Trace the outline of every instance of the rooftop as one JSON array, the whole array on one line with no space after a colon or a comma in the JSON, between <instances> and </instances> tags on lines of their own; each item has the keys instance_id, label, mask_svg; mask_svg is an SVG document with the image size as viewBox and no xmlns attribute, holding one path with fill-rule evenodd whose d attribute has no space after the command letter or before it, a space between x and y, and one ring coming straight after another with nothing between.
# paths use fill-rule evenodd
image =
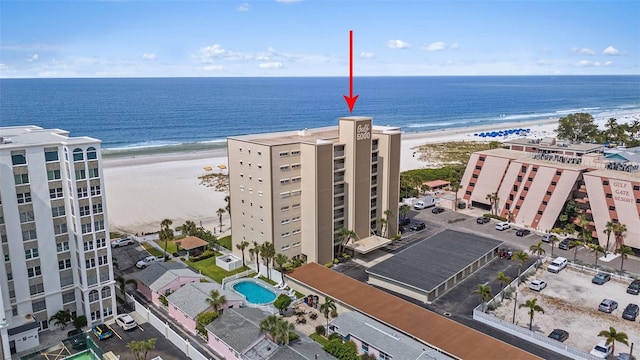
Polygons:
<instances>
[{"instance_id":1,"label":"rooftop","mask_svg":"<svg viewBox=\"0 0 640 360\"><path fill-rule=\"evenodd\" d=\"M430 292L464 269L502 244L502 242L477 235L450 230L445 230L435 235L421 241L409 247L390 258L375 265L368 269L367 273L386 278L388 280L401 283L423 292Z\"/></svg>"},{"instance_id":2,"label":"rooftop","mask_svg":"<svg viewBox=\"0 0 640 360\"><path fill-rule=\"evenodd\" d=\"M243 297L232 291L226 291L221 289L221 285L217 283L203 283L198 282L187 284L178 289L167 297L168 301L187 315L192 318L195 318L196 316L210 307L206 300L208 299L211 292L217 289L221 295L224 295L227 301L239 301L243 300Z\"/></svg>"},{"instance_id":3,"label":"rooftop","mask_svg":"<svg viewBox=\"0 0 640 360\"><path fill-rule=\"evenodd\" d=\"M513 140L505 141L504 144L526 145L530 146L534 146L540 149L547 150L562 150L564 151L569 150L583 153L587 153L601 150L604 146L602 144L582 143L573 143L569 141L561 140L557 140L554 138L534 139L522 138L518 138Z\"/></svg>"},{"instance_id":4,"label":"rooftop","mask_svg":"<svg viewBox=\"0 0 640 360\"><path fill-rule=\"evenodd\" d=\"M182 239L177 240L176 243L181 248L185 250L190 250L198 248L205 246L207 246L210 244L208 242L200 238L193 236L189 236Z\"/></svg>"},{"instance_id":5,"label":"rooftop","mask_svg":"<svg viewBox=\"0 0 640 360\"><path fill-rule=\"evenodd\" d=\"M180 277L203 277L203 276L195 272L184 264L176 262L159 262L151 264L137 274L136 279L154 291L157 291L171 282Z\"/></svg>"},{"instance_id":6,"label":"rooftop","mask_svg":"<svg viewBox=\"0 0 640 360\"><path fill-rule=\"evenodd\" d=\"M236 351L241 352L248 348L252 344L262 335L259 329L259 323L269 315L258 308L231 308L225 310L221 315L206 327L206 329Z\"/></svg>"},{"instance_id":7,"label":"rooftop","mask_svg":"<svg viewBox=\"0 0 640 360\"><path fill-rule=\"evenodd\" d=\"M54 145L58 145L62 144L67 145L82 144L100 142L100 140L88 137L69 137L69 132L61 129L44 129L37 126L32 125L28 126L0 127L0 149L18 149L33 146Z\"/></svg>"},{"instance_id":8,"label":"rooftop","mask_svg":"<svg viewBox=\"0 0 640 360\"><path fill-rule=\"evenodd\" d=\"M525 351L470 328L371 286L315 263L310 263L297 268L287 276L294 280L302 283L323 295L329 296L390 327L406 334L428 345L465 360L504 359L539 359L538 357Z\"/></svg>"}]
</instances>

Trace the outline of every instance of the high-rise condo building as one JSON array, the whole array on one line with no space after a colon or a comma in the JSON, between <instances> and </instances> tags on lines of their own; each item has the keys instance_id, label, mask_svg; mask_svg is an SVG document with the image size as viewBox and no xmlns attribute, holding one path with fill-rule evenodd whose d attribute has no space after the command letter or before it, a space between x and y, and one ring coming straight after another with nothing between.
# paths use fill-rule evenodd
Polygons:
<instances>
[{"instance_id":1,"label":"high-rise condo building","mask_svg":"<svg viewBox=\"0 0 640 360\"><path fill-rule=\"evenodd\" d=\"M2 312L0 320L3 353L20 352L39 345L39 332L54 328L55 321L50 324L49 319L61 310L67 310L75 316L85 315L89 326L113 318L116 307L112 261L101 162L100 141L89 137L69 137L67 131L56 129L44 129L34 126L0 127L0 226L1 248L0 284Z\"/></svg>"},{"instance_id":2,"label":"high-rise condo building","mask_svg":"<svg viewBox=\"0 0 640 360\"><path fill-rule=\"evenodd\" d=\"M398 233L399 172L401 133L398 127L373 126L371 117L340 117L338 126L303 130L229 137L228 145L231 217L234 251L240 254L234 245L245 241L250 244L272 242L277 253L311 262L325 263L333 260L346 237L340 235L341 228L352 231L357 235L346 246L360 253L365 253L388 243L388 238Z\"/></svg>"}]
</instances>

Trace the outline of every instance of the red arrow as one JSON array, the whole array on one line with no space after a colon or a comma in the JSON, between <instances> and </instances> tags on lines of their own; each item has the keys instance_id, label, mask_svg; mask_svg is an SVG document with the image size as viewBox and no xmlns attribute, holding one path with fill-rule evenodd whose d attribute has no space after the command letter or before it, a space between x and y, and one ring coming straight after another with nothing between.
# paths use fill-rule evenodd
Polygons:
<instances>
[{"instance_id":1,"label":"red arrow","mask_svg":"<svg viewBox=\"0 0 640 360\"><path fill-rule=\"evenodd\" d=\"M352 112L355 104L358 98L358 95L353 96L353 32L351 29L349 33L350 37L350 50L349 54L350 62L350 67L349 90L350 88L349 96L345 95L344 96L349 108L349 111Z\"/></svg>"}]
</instances>

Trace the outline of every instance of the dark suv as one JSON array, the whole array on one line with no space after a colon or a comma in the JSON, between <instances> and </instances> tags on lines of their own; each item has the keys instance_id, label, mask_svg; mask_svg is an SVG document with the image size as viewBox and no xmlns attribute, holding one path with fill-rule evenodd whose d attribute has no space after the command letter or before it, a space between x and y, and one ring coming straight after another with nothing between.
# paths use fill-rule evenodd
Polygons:
<instances>
[{"instance_id":1,"label":"dark suv","mask_svg":"<svg viewBox=\"0 0 640 360\"><path fill-rule=\"evenodd\" d=\"M571 243L577 239L568 238L564 238L558 245L558 248L564 250L568 250L576 246L574 243Z\"/></svg>"},{"instance_id":2,"label":"dark suv","mask_svg":"<svg viewBox=\"0 0 640 360\"><path fill-rule=\"evenodd\" d=\"M633 280L628 287L626 292L630 294L636 295L640 294L640 280Z\"/></svg>"},{"instance_id":3,"label":"dark suv","mask_svg":"<svg viewBox=\"0 0 640 360\"><path fill-rule=\"evenodd\" d=\"M635 321L637 317L640 310L639 306L636 304L631 303L626 306L626 307L623 312L622 317L624 319L632 321Z\"/></svg>"},{"instance_id":4,"label":"dark suv","mask_svg":"<svg viewBox=\"0 0 640 360\"><path fill-rule=\"evenodd\" d=\"M488 217L483 217L485 216L481 217L480 217L476 219L476 223L479 224L485 224L491 221L490 220Z\"/></svg>"},{"instance_id":5,"label":"dark suv","mask_svg":"<svg viewBox=\"0 0 640 360\"><path fill-rule=\"evenodd\" d=\"M417 231L425 229L426 227L425 223L421 222L419 223L414 223L410 225L409 229L413 231Z\"/></svg>"}]
</instances>

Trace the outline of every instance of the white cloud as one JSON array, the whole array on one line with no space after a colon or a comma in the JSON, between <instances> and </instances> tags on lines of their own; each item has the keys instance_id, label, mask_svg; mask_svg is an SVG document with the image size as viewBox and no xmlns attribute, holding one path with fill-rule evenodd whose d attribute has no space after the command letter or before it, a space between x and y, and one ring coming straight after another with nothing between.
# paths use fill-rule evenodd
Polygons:
<instances>
[{"instance_id":1,"label":"white cloud","mask_svg":"<svg viewBox=\"0 0 640 360\"><path fill-rule=\"evenodd\" d=\"M593 61L583 60L582 60L576 63L575 62L575 66L580 67L597 67L601 66L600 62L596 61L592 62Z\"/></svg>"},{"instance_id":2,"label":"white cloud","mask_svg":"<svg viewBox=\"0 0 640 360\"><path fill-rule=\"evenodd\" d=\"M613 47L613 46L609 46L603 50L603 54L608 55L618 55L620 54L619 50Z\"/></svg>"},{"instance_id":3,"label":"white cloud","mask_svg":"<svg viewBox=\"0 0 640 360\"><path fill-rule=\"evenodd\" d=\"M208 65L203 67L203 70L208 71L220 71L224 69L225 68L221 65Z\"/></svg>"},{"instance_id":4,"label":"white cloud","mask_svg":"<svg viewBox=\"0 0 640 360\"><path fill-rule=\"evenodd\" d=\"M388 40L386 44L387 47L393 49L405 49L409 47L409 44L401 40Z\"/></svg>"},{"instance_id":5,"label":"white cloud","mask_svg":"<svg viewBox=\"0 0 640 360\"><path fill-rule=\"evenodd\" d=\"M613 64L613 62L611 61L606 61L604 64L604 66L612 66Z\"/></svg>"},{"instance_id":6,"label":"white cloud","mask_svg":"<svg viewBox=\"0 0 640 360\"><path fill-rule=\"evenodd\" d=\"M375 54L372 52L361 52L360 57L361 58L367 59L371 59L375 58Z\"/></svg>"},{"instance_id":7,"label":"white cloud","mask_svg":"<svg viewBox=\"0 0 640 360\"><path fill-rule=\"evenodd\" d=\"M39 57L39 55L37 54L33 54L33 55L27 58L26 60L27 62L31 62L38 61Z\"/></svg>"},{"instance_id":8,"label":"white cloud","mask_svg":"<svg viewBox=\"0 0 640 360\"><path fill-rule=\"evenodd\" d=\"M301 0L276 0L277 3L289 4L298 2Z\"/></svg>"},{"instance_id":9,"label":"white cloud","mask_svg":"<svg viewBox=\"0 0 640 360\"><path fill-rule=\"evenodd\" d=\"M243 3L236 9L241 12L245 12L250 10L250 4L246 3Z\"/></svg>"},{"instance_id":10,"label":"white cloud","mask_svg":"<svg viewBox=\"0 0 640 360\"><path fill-rule=\"evenodd\" d=\"M423 50L430 51L440 51L445 49L446 47L446 43L439 41L429 44L428 44L422 47Z\"/></svg>"},{"instance_id":11,"label":"white cloud","mask_svg":"<svg viewBox=\"0 0 640 360\"><path fill-rule=\"evenodd\" d=\"M536 61L536 65L541 66L548 66L553 65L553 62L549 60L544 59L540 59Z\"/></svg>"},{"instance_id":12,"label":"white cloud","mask_svg":"<svg viewBox=\"0 0 640 360\"><path fill-rule=\"evenodd\" d=\"M142 58L145 60L153 61L157 59L157 55L152 53L143 53Z\"/></svg>"},{"instance_id":13,"label":"white cloud","mask_svg":"<svg viewBox=\"0 0 640 360\"><path fill-rule=\"evenodd\" d=\"M593 49L587 48L577 48L577 47L572 49L572 52L577 54L584 55L595 55L596 53Z\"/></svg>"},{"instance_id":14,"label":"white cloud","mask_svg":"<svg viewBox=\"0 0 640 360\"><path fill-rule=\"evenodd\" d=\"M269 62L265 63L262 63L258 65L260 68L265 69L273 69L282 68L283 66L284 65L280 62Z\"/></svg>"},{"instance_id":15,"label":"white cloud","mask_svg":"<svg viewBox=\"0 0 640 360\"><path fill-rule=\"evenodd\" d=\"M452 43L450 46L451 49L459 49L459 44L455 43Z\"/></svg>"}]
</instances>

